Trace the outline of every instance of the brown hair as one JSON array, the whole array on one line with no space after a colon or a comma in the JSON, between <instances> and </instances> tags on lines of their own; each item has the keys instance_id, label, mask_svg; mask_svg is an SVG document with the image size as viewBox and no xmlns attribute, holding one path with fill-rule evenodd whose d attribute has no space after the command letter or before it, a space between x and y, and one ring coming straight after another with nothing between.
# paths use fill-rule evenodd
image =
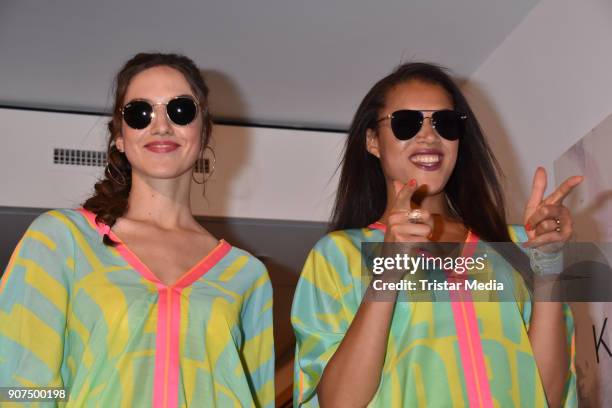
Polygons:
<instances>
[{"instance_id":1,"label":"brown hair","mask_svg":"<svg viewBox=\"0 0 612 408\"><path fill-rule=\"evenodd\" d=\"M506 225L505 204L498 176L502 174L500 167L487 143L479 124L467 101L457 85L442 67L434 64L418 62L404 64L396 68L393 72L377 82L363 99L355 115L349 131L342 162L340 179L330 226L330 230L364 227L378 220L383 214L387 204L386 186L380 160L366 150L366 133L368 129L376 129L377 121L389 91L399 84L414 80L440 85L451 96L455 110L467 115L466 132L459 145L457 161L447 184L444 189L454 215L481 238L490 242L504 242L511 241Z\"/></svg>"},{"instance_id":2,"label":"brown hair","mask_svg":"<svg viewBox=\"0 0 612 408\"><path fill-rule=\"evenodd\" d=\"M192 60L185 56L176 54L152 53L140 53L128 60L116 76L114 88L115 92L114 105L111 119L108 123L109 137L107 147L107 164L104 174L104 178L95 184L93 196L86 200L82 207L96 214L96 222L105 224L111 227L115 224L116 220L126 212L128 204L128 199L131 188L131 166L125 154L119 151L115 144L116 138L120 135L122 123L122 109L126 92L131 80L139 73L153 67L166 66L175 69L182 73L198 100L202 113L201 117L203 124L202 149L208 145L212 127L212 122L208 109L208 96L209 90L200 71ZM104 235L104 244L112 246L116 244L108 235Z\"/></svg>"}]
</instances>

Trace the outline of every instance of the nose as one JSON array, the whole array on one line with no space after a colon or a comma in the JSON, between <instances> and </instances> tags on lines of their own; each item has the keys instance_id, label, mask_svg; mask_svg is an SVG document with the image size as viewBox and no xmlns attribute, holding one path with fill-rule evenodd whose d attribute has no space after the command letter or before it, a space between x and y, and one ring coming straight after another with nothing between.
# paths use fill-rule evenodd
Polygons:
<instances>
[{"instance_id":1,"label":"nose","mask_svg":"<svg viewBox=\"0 0 612 408\"><path fill-rule=\"evenodd\" d=\"M151 129L151 134L162 135L169 134L172 128L168 118L165 111L166 107L163 105L155 105L154 108L154 113L152 118Z\"/></svg>"},{"instance_id":2,"label":"nose","mask_svg":"<svg viewBox=\"0 0 612 408\"><path fill-rule=\"evenodd\" d=\"M438 135L433 126L432 120L431 115L423 117L423 122L421 128L415 137L416 140L424 142L434 142Z\"/></svg>"}]
</instances>

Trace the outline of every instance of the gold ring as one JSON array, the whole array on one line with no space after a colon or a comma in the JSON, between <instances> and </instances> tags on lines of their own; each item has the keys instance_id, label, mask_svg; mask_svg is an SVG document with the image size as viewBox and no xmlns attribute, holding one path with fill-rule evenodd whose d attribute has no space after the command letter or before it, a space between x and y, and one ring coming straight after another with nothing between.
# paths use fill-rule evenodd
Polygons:
<instances>
[{"instance_id":1,"label":"gold ring","mask_svg":"<svg viewBox=\"0 0 612 408\"><path fill-rule=\"evenodd\" d=\"M422 222L423 214L421 210L419 209L414 209L408 213L408 219L410 223L420 223Z\"/></svg>"}]
</instances>

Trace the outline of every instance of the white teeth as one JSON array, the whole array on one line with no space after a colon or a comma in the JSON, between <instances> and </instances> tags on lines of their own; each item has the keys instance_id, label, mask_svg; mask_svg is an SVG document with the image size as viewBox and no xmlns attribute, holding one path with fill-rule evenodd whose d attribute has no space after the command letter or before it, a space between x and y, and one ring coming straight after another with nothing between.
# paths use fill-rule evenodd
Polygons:
<instances>
[{"instance_id":1,"label":"white teeth","mask_svg":"<svg viewBox=\"0 0 612 408\"><path fill-rule=\"evenodd\" d=\"M420 155L416 155L411 157L410 160L415 163L424 164L431 164L440 162L442 156L438 155L426 154L422 154Z\"/></svg>"}]
</instances>

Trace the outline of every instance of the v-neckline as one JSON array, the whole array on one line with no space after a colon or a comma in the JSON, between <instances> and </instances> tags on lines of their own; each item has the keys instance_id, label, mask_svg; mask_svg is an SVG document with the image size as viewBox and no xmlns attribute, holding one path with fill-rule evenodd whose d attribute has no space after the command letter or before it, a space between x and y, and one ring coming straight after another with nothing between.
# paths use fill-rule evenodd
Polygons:
<instances>
[{"instance_id":1,"label":"v-neckline","mask_svg":"<svg viewBox=\"0 0 612 408\"><path fill-rule=\"evenodd\" d=\"M142 276L149 281L153 282L159 289L182 289L190 285L211 269L231 250L232 246L223 239L219 240L218 244L207 254L186 271L173 283L169 285L161 281L143 261L106 225L96 223L96 215L90 211L82 208L78 210L87 220L92 228L94 228L102 238L107 233L112 240L118 244L114 247L125 261Z\"/></svg>"}]
</instances>

